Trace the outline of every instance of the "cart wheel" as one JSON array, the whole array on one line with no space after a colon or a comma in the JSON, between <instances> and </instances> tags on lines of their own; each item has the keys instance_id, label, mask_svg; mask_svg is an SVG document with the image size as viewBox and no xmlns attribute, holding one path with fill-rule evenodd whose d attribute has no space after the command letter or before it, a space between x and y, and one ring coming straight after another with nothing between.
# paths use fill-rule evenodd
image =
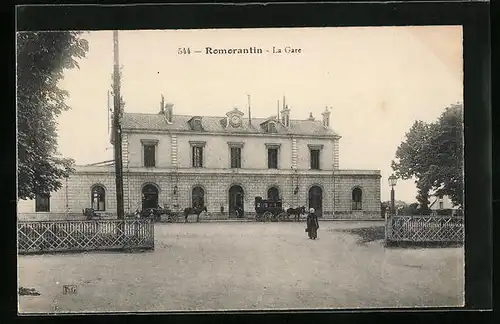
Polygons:
<instances>
[{"instance_id":1,"label":"cart wheel","mask_svg":"<svg viewBox=\"0 0 500 324\"><path fill-rule=\"evenodd\" d=\"M283 221L287 219L287 214L283 212L279 214L278 215L278 219L281 221Z\"/></svg>"},{"instance_id":2,"label":"cart wheel","mask_svg":"<svg viewBox=\"0 0 500 324\"><path fill-rule=\"evenodd\" d=\"M271 212L267 211L266 212L265 211L263 215L262 215L265 221L270 221L272 216L273 216Z\"/></svg>"}]
</instances>

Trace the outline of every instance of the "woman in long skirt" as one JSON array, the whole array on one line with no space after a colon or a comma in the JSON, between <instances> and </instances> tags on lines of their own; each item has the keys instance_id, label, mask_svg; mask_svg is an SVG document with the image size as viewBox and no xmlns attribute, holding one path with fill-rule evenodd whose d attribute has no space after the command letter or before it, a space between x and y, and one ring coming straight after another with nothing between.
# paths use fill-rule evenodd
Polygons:
<instances>
[{"instance_id":1,"label":"woman in long skirt","mask_svg":"<svg viewBox=\"0 0 500 324\"><path fill-rule=\"evenodd\" d=\"M319 225L318 218L315 212L314 208L310 208L309 213L307 217L307 226L306 230L308 233L309 239L311 239L315 240L317 237L317 230L319 229Z\"/></svg>"}]
</instances>

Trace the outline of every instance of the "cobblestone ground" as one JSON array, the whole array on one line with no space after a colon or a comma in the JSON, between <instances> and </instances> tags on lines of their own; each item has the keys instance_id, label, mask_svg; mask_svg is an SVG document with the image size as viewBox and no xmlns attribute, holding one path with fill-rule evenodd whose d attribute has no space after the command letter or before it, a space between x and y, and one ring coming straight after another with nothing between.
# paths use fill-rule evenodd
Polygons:
<instances>
[{"instance_id":1,"label":"cobblestone ground","mask_svg":"<svg viewBox=\"0 0 500 324\"><path fill-rule=\"evenodd\" d=\"M320 223L319 240L308 240L302 223L215 223L159 224L155 229L156 248L153 252L133 253L96 253L19 256L19 287L36 288L40 296L19 296L19 312L165 311L174 310L199 310L328 308L457 306L463 304L464 269L464 251L462 247L417 249L387 248L383 246L383 230L381 222L325 222ZM77 285L77 293L73 295L63 294L63 285Z\"/></svg>"}]
</instances>

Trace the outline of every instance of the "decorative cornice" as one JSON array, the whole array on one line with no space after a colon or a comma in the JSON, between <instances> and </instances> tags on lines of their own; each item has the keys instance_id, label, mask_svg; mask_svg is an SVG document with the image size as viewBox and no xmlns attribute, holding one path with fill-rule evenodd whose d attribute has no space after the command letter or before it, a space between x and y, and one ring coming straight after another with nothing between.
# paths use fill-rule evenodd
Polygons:
<instances>
[{"instance_id":1,"label":"decorative cornice","mask_svg":"<svg viewBox=\"0 0 500 324\"><path fill-rule=\"evenodd\" d=\"M190 145L193 146L202 147L206 146L206 141L189 141Z\"/></svg>"},{"instance_id":2,"label":"decorative cornice","mask_svg":"<svg viewBox=\"0 0 500 324\"><path fill-rule=\"evenodd\" d=\"M279 143L265 143L266 148L280 148L281 146L281 144Z\"/></svg>"},{"instance_id":3,"label":"decorative cornice","mask_svg":"<svg viewBox=\"0 0 500 324\"><path fill-rule=\"evenodd\" d=\"M231 147L242 147L244 146L244 142L227 142L228 146Z\"/></svg>"},{"instance_id":4,"label":"decorative cornice","mask_svg":"<svg viewBox=\"0 0 500 324\"><path fill-rule=\"evenodd\" d=\"M157 145L159 141L158 139L142 139L140 140L143 145Z\"/></svg>"},{"instance_id":5,"label":"decorative cornice","mask_svg":"<svg viewBox=\"0 0 500 324\"><path fill-rule=\"evenodd\" d=\"M324 146L323 144L308 144L309 149L313 149L322 150Z\"/></svg>"},{"instance_id":6,"label":"decorative cornice","mask_svg":"<svg viewBox=\"0 0 500 324\"><path fill-rule=\"evenodd\" d=\"M191 130L162 130L140 129L126 129L122 129L122 133L147 134L156 134L163 135L168 134L187 135L192 136L196 135L211 136L252 137L261 137L286 138L288 139L292 137L298 138L309 139L326 139L330 140L343 138L339 135L309 135L293 134L271 133L262 133L248 132L244 133L232 132L223 133L219 132L199 132Z\"/></svg>"},{"instance_id":7,"label":"decorative cornice","mask_svg":"<svg viewBox=\"0 0 500 324\"><path fill-rule=\"evenodd\" d=\"M138 174L145 174L149 175L154 174L162 174L166 175L171 174L224 174L231 175L231 168L216 169L202 168L162 168L158 167L154 168L136 167L131 167L123 173ZM274 169L248 169L242 168L237 170L239 174L281 175L293 175L316 176L332 176L332 170L314 170L298 169L294 170ZM114 175L115 170L113 166L75 166L75 174L104 174L108 173L111 177ZM340 170L334 170L334 176L363 176L380 177L381 173L380 170L348 170L350 169Z\"/></svg>"}]
</instances>

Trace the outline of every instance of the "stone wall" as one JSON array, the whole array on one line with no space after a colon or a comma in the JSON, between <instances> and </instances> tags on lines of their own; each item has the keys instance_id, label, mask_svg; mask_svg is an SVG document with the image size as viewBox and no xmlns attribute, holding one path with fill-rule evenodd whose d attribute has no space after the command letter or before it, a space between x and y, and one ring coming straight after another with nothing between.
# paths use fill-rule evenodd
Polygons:
<instances>
[{"instance_id":1,"label":"stone wall","mask_svg":"<svg viewBox=\"0 0 500 324\"><path fill-rule=\"evenodd\" d=\"M347 175L343 174L336 177L337 182L335 186L336 190L336 206L335 210L336 218L376 219L380 219L380 176L366 175L356 175L358 174ZM358 211L352 211L352 190L358 186L362 191L362 210Z\"/></svg>"},{"instance_id":2,"label":"stone wall","mask_svg":"<svg viewBox=\"0 0 500 324\"><path fill-rule=\"evenodd\" d=\"M227 172L216 174L161 172L150 173L146 172L124 172L124 191L125 213L132 212L141 207L142 187L147 184L153 184L158 188L159 194L158 200L160 205L177 205L181 208L191 207L192 189L197 186L203 187L205 195L205 201L209 214L219 214L222 203L227 214L229 202L229 190L232 184L240 185L244 191L244 208L246 216L252 216L254 212L254 198L258 196L267 197L267 190L273 186L277 187L285 205L289 207L305 206L309 208L308 193L310 188L315 185L322 189L322 203L323 217L341 219L380 219L380 175L376 173L342 170L335 175L325 173L316 175L295 173L281 174L251 174L228 170ZM83 168L68 179L68 187L65 182L62 188L51 195L50 213L35 213L35 201L19 201L18 208L19 218L32 219L72 219L82 214L82 209L91 207L91 187L96 184L102 185L106 191L105 203L107 216L116 215L115 178L110 168L94 168L90 170ZM363 192L362 211L352 211L352 190L358 186ZM297 194L293 194L296 187L300 188ZM176 185L177 192L173 193Z\"/></svg>"}]
</instances>

